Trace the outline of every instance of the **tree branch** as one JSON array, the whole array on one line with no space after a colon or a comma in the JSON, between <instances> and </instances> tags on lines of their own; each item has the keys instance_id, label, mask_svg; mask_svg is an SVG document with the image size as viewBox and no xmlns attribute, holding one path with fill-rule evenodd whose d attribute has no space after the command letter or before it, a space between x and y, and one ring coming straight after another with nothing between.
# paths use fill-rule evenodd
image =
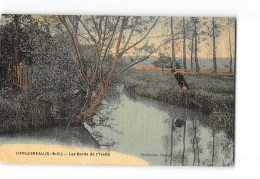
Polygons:
<instances>
[{"instance_id":1,"label":"tree branch","mask_svg":"<svg viewBox=\"0 0 260 179\"><path fill-rule=\"evenodd\" d=\"M103 60L101 61L103 61L107 53L112 41L117 27L120 19L120 15L117 19L116 23L114 27L113 31L108 44L105 50Z\"/></svg>"},{"instance_id":2,"label":"tree branch","mask_svg":"<svg viewBox=\"0 0 260 179\"><path fill-rule=\"evenodd\" d=\"M160 17L158 17L154 23L145 35L138 41L128 47L120 52L119 55L120 59L122 57L124 53L140 43L141 42L147 37L153 28L154 28Z\"/></svg>"},{"instance_id":3,"label":"tree branch","mask_svg":"<svg viewBox=\"0 0 260 179\"><path fill-rule=\"evenodd\" d=\"M131 28L131 32L125 45L123 49L123 50L126 49L127 45L129 44L130 40L132 37L134 31L136 27L138 19L138 17L136 17L135 23L132 29Z\"/></svg>"},{"instance_id":4,"label":"tree branch","mask_svg":"<svg viewBox=\"0 0 260 179\"><path fill-rule=\"evenodd\" d=\"M118 78L121 74L133 66L141 62L142 62L148 58L154 53L158 51L157 50L163 46L164 45L170 42L171 40L172 39L169 40L164 43L160 45L152 52L147 56L142 59L137 61L138 62L135 62L126 67L115 75L112 80L113 81Z\"/></svg>"},{"instance_id":5,"label":"tree branch","mask_svg":"<svg viewBox=\"0 0 260 179\"><path fill-rule=\"evenodd\" d=\"M84 79L88 82L89 81L84 71L81 59L81 57L79 49L75 39L72 33L68 27L64 19L60 16L58 16L61 21L65 27L68 33L72 40L74 49L75 49L75 54L76 52L78 62L80 69L81 74Z\"/></svg>"},{"instance_id":6,"label":"tree branch","mask_svg":"<svg viewBox=\"0 0 260 179\"><path fill-rule=\"evenodd\" d=\"M89 35L94 43L97 44L97 42L94 36L93 36L85 25L78 16L76 16L81 23L82 25Z\"/></svg>"}]
</instances>

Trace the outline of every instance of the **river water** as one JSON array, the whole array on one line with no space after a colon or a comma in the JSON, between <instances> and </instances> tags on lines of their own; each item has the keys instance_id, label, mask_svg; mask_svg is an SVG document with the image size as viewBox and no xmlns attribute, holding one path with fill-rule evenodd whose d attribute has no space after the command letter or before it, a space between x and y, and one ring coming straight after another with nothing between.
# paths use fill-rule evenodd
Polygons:
<instances>
[{"instance_id":1,"label":"river water","mask_svg":"<svg viewBox=\"0 0 260 179\"><path fill-rule=\"evenodd\" d=\"M207 125L203 125L202 121L209 120L206 116L199 112L159 102L149 99L140 97L125 91L123 85L118 85L113 87L113 92L104 101L98 114L94 117L93 122L97 125L91 126L85 123L85 126L99 143L102 149L110 150L124 153L136 156L142 158L151 165L169 165L222 166L228 166L233 165L233 141L229 139L223 131L216 131ZM179 119L187 123L181 127L177 127L173 124Z\"/></svg>"},{"instance_id":2,"label":"river water","mask_svg":"<svg viewBox=\"0 0 260 179\"><path fill-rule=\"evenodd\" d=\"M114 151L132 155L143 159L151 165L161 165L216 166L228 166L233 165L233 141L227 137L223 131L215 131L208 125L200 121L208 121L208 117L199 112L187 109L145 98L130 93L125 90L123 85L116 84L112 86L96 115L94 116L92 124L84 124L85 128L81 127L68 128L63 126L58 126L50 128L4 135L0 136L0 143L28 143L51 144L62 144L88 146L97 147L99 143L101 149ZM179 127L174 126L176 120L186 121L186 125Z\"/></svg>"}]
</instances>

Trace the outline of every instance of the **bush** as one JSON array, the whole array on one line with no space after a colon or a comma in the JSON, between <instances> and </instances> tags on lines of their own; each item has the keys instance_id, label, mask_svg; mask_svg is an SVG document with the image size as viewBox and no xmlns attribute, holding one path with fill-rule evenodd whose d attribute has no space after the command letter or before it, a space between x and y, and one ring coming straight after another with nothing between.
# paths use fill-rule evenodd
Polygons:
<instances>
[{"instance_id":1,"label":"bush","mask_svg":"<svg viewBox=\"0 0 260 179\"><path fill-rule=\"evenodd\" d=\"M28 88L26 91L22 91L18 94L15 90L9 89L5 89L8 93L8 95L1 95L0 100L0 133L13 132L24 130L33 129L41 127L49 127L52 125L67 125L76 113L79 113L79 111L84 104L84 96L78 96L67 90L63 92L58 91L54 91L46 93L39 93L38 90L33 90L32 88Z\"/></svg>"},{"instance_id":2,"label":"bush","mask_svg":"<svg viewBox=\"0 0 260 179\"><path fill-rule=\"evenodd\" d=\"M0 133L12 132L19 131L31 128L36 128L42 126L48 126L54 122L53 117L51 113L52 107L52 102L48 96L38 96L34 93L30 91L24 92L16 96L16 98L0 98Z\"/></svg>"}]
</instances>

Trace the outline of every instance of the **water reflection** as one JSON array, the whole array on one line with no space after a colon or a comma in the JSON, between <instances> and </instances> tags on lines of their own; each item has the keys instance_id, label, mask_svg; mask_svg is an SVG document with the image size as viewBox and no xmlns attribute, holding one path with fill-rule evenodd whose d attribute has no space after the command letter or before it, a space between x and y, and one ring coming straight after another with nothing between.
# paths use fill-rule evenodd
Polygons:
<instances>
[{"instance_id":1,"label":"water reflection","mask_svg":"<svg viewBox=\"0 0 260 179\"><path fill-rule=\"evenodd\" d=\"M94 125L90 126L86 124L85 125L91 132L93 136L97 139L102 148L129 154L142 158L152 165L166 165L217 166L226 166L233 165L233 142L227 138L224 132L213 130L214 128L209 126L203 125L200 121L208 120L207 117L198 112L162 103L152 100L139 97L129 93L124 90L123 85L112 86L111 92L106 98L99 112L93 119ZM184 121L182 126L175 125L178 118Z\"/></svg>"}]
</instances>

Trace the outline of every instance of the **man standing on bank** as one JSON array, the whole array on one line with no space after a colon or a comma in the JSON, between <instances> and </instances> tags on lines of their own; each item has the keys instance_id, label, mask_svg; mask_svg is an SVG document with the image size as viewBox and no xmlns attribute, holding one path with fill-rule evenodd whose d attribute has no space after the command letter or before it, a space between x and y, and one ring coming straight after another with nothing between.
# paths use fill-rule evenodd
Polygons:
<instances>
[{"instance_id":1,"label":"man standing on bank","mask_svg":"<svg viewBox=\"0 0 260 179\"><path fill-rule=\"evenodd\" d=\"M185 92L189 89L189 87L185 80L183 76L180 72L178 72L174 69L172 69L171 72L175 74L174 75L177 81L179 86L180 86L184 93Z\"/></svg>"}]
</instances>

